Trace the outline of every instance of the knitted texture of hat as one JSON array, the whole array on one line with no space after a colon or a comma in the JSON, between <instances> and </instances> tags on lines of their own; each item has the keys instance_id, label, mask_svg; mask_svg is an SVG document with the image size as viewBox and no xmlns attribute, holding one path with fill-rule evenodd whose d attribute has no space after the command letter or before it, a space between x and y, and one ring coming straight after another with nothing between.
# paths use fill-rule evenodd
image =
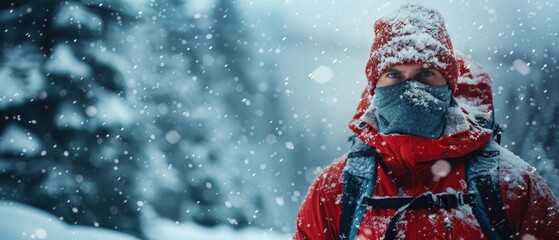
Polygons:
<instances>
[{"instance_id":1,"label":"knitted texture of hat","mask_svg":"<svg viewBox=\"0 0 559 240\"><path fill-rule=\"evenodd\" d=\"M459 72L458 64L454 56L452 44L445 26L444 20L439 12L433 9L427 8L418 4L406 4L388 15L379 19L375 23L375 37L371 49L370 57L366 67L366 74L371 87L374 88L378 79L383 72L394 66L404 64L423 64L436 69L444 76L453 91L456 89L456 83Z\"/></svg>"}]
</instances>

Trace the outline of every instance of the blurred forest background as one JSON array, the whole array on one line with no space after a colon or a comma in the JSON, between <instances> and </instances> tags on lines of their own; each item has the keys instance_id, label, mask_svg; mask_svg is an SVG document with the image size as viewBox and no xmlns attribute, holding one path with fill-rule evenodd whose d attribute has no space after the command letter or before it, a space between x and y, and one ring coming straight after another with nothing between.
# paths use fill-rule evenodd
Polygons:
<instances>
[{"instance_id":1,"label":"blurred forest background","mask_svg":"<svg viewBox=\"0 0 559 240\"><path fill-rule=\"evenodd\" d=\"M346 138L350 135L347 126L365 83L363 71L373 34L372 22L405 1L395 1L382 4L359 0L354 4L280 1L186 0L100 0L38 1L22 0L0 2L0 199L22 202L50 212L69 223L114 229L143 237L142 225L154 216L209 226L226 224L238 229L251 226L289 233L293 230L295 216L308 187L320 169L347 150ZM559 73L557 37L559 25L554 24L559 8L551 3L536 1L491 4L483 1L477 5L451 1L440 6L456 48L483 64L493 78L497 120L506 128L502 144L538 168L556 195L559 191ZM465 17L455 18L457 11Z\"/></svg>"}]
</instances>

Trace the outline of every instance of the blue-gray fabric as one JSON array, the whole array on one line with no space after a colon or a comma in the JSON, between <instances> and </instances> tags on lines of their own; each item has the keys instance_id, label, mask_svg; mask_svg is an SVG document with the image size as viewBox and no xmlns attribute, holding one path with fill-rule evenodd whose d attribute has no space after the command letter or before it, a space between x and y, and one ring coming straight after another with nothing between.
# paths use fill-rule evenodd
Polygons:
<instances>
[{"instance_id":1,"label":"blue-gray fabric","mask_svg":"<svg viewBox=\"0 0 559 240\"><path fill-rule=\"evenodd\" d=\"M452 93L448 85L440 86L431 86L420 82L416 80L410 79L394 85L383 87L378 87L374 89L375 98L374 102L375 114L378 126L380 132L386 135L391 134L406 134L429 138L440 138L443 132L445 121L445 116L452 102Z\"/></svg>"}]
</instances>

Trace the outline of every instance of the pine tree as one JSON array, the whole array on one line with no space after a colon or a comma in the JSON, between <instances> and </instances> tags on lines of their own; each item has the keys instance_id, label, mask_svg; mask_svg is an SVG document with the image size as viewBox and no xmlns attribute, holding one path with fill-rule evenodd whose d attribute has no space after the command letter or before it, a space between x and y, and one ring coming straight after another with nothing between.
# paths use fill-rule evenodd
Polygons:
<instances>
[{"instance_id":1,"label":"pine tree","mask_svg":"<svg viewBox=\"0 0 559 240\"><path fill-rule=\"evenodd\" d=\"M106 4L83 4L79 1L55 1L23 2L3 6L2 21L7 30L6 38L2 38L2 63L1 68L3 84L15 87L3 89L0 113L2 117L0 129L2 133L0 150L2 198L24 202L53 213L68 223L98 226L129 232L140 236L138 205L144 198L136 179L143 175L144 166L152 161L142 155L144 139L134 137L135 125L139 124L137 117L132 111L124 95L126 70L117 62L125 60L114 54L107 41L108 35L115 29L122 29L122 23L130 20L123 10L122 6ZM32 140L25 147L18 139ZM17 96L13 101L10 96Z\"/></svg>"},{"instance_id":2,"label":"pine tree","mask_svg":"<svg viewBox=\"0 0 559 240\"><path fill-rule=\"evenodd\" d=\"M69 223L99 226L128 232L142 237L143 207L154 209L157 215L179 221L193 221L206 225L227 224L239 227L251 225L270 227L276 218L271 209L289 187L289 181L277 181L287 174L281 172L283 161L290 153L280 143L295 132L282 124L282 114L273 66L267 66L267 59L257 59L249 50L253 40L234 2L221 0L209 3L203 11L191 12L195 3L191 1L149 1L147 5L108 1L48 1L1 4L0 21L7 31L0 43L3 50L0 60L0 83L7 88L0 89L0 182L2 199L21 201L53 213Z\"/></svg>"}]
</instances>

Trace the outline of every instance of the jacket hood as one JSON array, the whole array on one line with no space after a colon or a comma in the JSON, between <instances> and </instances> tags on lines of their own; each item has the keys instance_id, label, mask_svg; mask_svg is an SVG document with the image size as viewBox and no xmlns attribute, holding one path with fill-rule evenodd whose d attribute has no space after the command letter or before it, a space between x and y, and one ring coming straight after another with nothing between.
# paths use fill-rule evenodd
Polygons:
<instances>
[{"instance_id":1,"label":"jacket hood","mask_svg":"<svg viewBox=\"0 0 559 240\"><path fill-rule=\"evenodd\" d=\"M493 123L491 85L491 79L480 66L463 55L454 53L453 47L442 16L438 11L416 4L405 4L390 14L377 20L375 24L375 38L372 44L370 56L365 69L368 83L362 95L355 115L349 126L361 140L374 147L381 153L391 158L403 159L414 165L418 161L429 161L442 158L453 158L460 157L481 147L487 143L492 135L491 124L486 123ZM402 64L423 64L436 69L443 74L453 93L453 103L446 116L443 136L437 139L424 138L410 135L399 135L395 134L385 135L379 133L374 114L374 88L379 77L383 72L391 67Z\"/></svg>"},{"instance_id":2,"label":"jacket hood","mask_svg":"<svg viewBox=\"0 0 559 240\"><path fill-rule=\"evenodd\" d=\"M397 174L410 173L414 182L414 174L421 176L426 174L417 172L420 164L424 169L430 166L433 160L458 158L485 146L492 136L493 110L490 78L480 66L460 53L454 53L451 41L442 17L438 11L415 4L406 4L390 14L377 20L375 24L375 38L372 44L370 56L365 69L368 83L362 94L355 116L350 123L350 127L362 141L376 148L392 171L399 170ZM391 67L403 64L422 64L436 69L442 73L451 89L453 95L452 104L446 115L443 136L437 139L418 137L419 136L393 134L385 135L379 132L376 122L374 103L374 88L379 77L383 72Z\"/></svg>"},{"instance_id":3,"label":"jacket hood","mask_svg":"<svg viewBox=\"0 0 559 240\"><path fill-rule=\"evenodd\" d=\"M486 145L492 136L493 108L493 103L491 91L491 79L481 66L460 53L454 56L460 69L460 75L457 79L456 89L453 93L453 97L458 104L450 109L446 122L443 136L437 139L426 138L410 135L401 135L395 134L385 135L379 132L375 121L373 104L374 98L373 88L369 84L363 92L356 113L349 125L353 132L364 142L376 148L379 153L385 158L388 164L393 163L393 170L399 170L415 171L418 164L440 159L459 158ZM422 175L418 171L414 174ZM407 173L414 175L413 171Z\"/></svg>"}]
</instances>

